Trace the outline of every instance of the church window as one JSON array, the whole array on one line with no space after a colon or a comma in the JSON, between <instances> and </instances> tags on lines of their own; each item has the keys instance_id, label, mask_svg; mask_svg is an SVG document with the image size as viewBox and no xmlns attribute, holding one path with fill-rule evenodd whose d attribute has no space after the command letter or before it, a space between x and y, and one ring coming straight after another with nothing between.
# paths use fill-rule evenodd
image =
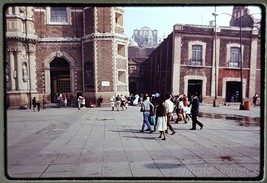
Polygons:
<instances>
[{"instance_id":1,"label":"church window","mask_svg":"<svg viewBox=\"0 0 267 183\"><path fill-rule=\"evenodd\" d=\"M70 17L71 13L70 12L70 8L68 7L47 7L46 12L47 20L47 24L51 24L66 25L70 24Z\"/></svg>"},{"instance_id":2,"label":"church window","mask_svg":"<svg viewBox=\"0 0 267 183\"><path fill-rule=\"evenodd\" d=\"M66 7L51 7L51 22L67 22L67 14Z\"/></svg>"}]
</instances>

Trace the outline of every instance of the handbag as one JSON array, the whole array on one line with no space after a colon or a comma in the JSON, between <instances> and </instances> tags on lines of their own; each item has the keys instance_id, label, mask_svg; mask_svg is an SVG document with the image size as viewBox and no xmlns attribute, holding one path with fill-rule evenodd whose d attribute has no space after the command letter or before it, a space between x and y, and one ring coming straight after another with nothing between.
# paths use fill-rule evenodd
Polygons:
<instances>
[{"instance_id":1,"label":"handbag","mask_svg":"<svg viewBox=\"0 0 267 183\"><path fill-rule=\"evenodd\" d=\"M154 126L156 123L156 117L157 116L153 115L151 117L150 115L150 120L149 121L150 125Z\"/></svg>"},{"instance_id":2,"label":"handbag","mask_svg":"<svg viewBox=\"0 0 267 183\"><path fill-rule=\"evenodd\" d=\"M151 116L155 115L154 107L151 105L150 106L150 114Z\"/></svg>"},{"instance_id":3,"label":"handbag","mask_svg":"<svg viewBox=\"0 0 267 183\"><path fill-rule=\"evenodd\" d=\"M178 121L183 121L184 119L183 120L183 115L180 113L178 117Z\"/></svg>"}]
</instances>

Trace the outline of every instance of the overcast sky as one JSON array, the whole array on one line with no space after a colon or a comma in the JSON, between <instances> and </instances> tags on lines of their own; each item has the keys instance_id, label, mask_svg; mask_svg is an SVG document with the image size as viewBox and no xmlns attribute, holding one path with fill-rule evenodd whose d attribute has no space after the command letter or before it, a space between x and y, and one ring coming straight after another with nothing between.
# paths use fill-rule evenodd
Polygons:
<instances>
[{"instance_id":1,"label":"overcast sky","mask_svg":"<svg viewBox=\"0 0 267 183\"><path fill-rule=\"evenodd\" d=\"M167 37L172 31L173 25L178 24L186 24L209 25L210 20L214 20L214 16L211 15L215 10L215 6L174 6L170 7L164 6L153 6L135 7L132 6L128 7L124 7L125 21L124 19L125 27L125 33L128 38L132 37L134 29L140 29L145 26L147 26L153 30L155 29L158 30L158 37L160 38ZM225 15L221 15L217 16L217 26L229 26L229 22L232 16ZM216 13L225 13L232 14L233 6L216 6ZM261 9L256 6L249 6L250 14L257 13L261 13ZM259 15L252 15L256 18L262 17Z\"/></svg>"}]
</instances>

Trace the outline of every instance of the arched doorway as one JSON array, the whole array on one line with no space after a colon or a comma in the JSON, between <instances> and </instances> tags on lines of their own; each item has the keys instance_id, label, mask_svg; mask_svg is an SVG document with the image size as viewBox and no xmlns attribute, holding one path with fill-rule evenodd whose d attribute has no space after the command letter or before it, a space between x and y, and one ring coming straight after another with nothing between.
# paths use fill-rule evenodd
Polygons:
<instances>
[{"instance_id":1,"label":"arched doorway","mask_svg":"<svg viewBox=\"0 0 267 183\"><path fill-rule=\"evenodd\" d=\"M67 61L63 58L54 58L50 64L50 71L51 97L51 101L52 103L56 103L57 102L57 98L56 97L58 93L60 93L64 96L69 98L70 96L71 89L70 75L70 65L68 61Z\"/></svg>"},{"instance_id":2,"label":"arched doorway","mask_svg":"<svg viewBox=\"0 0 267 183\"><path fill-rule=\"evenodd\" d=\"M135 95L136 93L137 95L137 86L136 82L130 82L129 85L129 91L130 93Z\"/></svg>"}]
</instances>

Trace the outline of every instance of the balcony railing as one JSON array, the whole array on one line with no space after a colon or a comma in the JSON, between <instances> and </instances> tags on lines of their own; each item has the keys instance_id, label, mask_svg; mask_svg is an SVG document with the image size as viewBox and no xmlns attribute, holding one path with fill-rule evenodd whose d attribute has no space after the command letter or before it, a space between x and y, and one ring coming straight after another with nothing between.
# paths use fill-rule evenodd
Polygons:
<instances>
[{"instance_id":1,"label":"balcony railing","mask_svg":"<svg viewBox=\"0 0 267 183\"><path fill-rule=\"evenodd\" d=\"M203 59L190 59L188 62L188 66L202 66L203 64Z\"/></svg>"},{"instance_id":2,"label":"balcony railing","mask_svg":"<svg viewBox=\"0 0 267 183\"><path fill-rule=\"evenodd\" d=\"M228 61L227 66L227 67L232 68L240 68L240 61L235 62L231 61Z\"/></svg>"}]
</instances>

